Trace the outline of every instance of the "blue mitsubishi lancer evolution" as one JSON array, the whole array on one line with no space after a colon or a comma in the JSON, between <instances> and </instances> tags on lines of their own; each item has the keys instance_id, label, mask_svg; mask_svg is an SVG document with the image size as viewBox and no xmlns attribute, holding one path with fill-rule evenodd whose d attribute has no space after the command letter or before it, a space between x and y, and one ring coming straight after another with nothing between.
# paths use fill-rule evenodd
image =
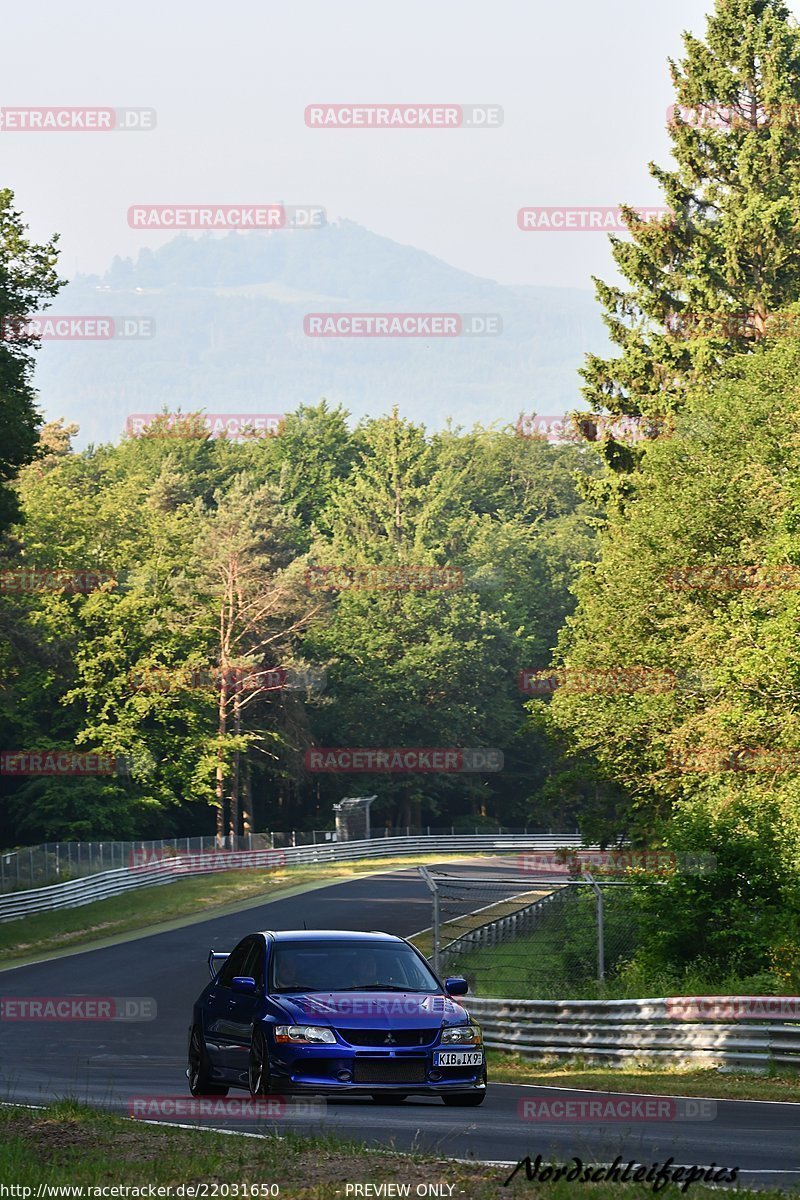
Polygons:
<instances>
[{"instance_id":1,"label":"blue mitsubishi lancer evolution","mask_svg":"<svg viewBox=\"0 0 800 1200\"><path fill-rule=\"evenodd\" d=\"M438 979L421 953L406 940L388 934L320 931L250 933L229 953L211 952L208 960L213 979L195 1003L189 1035L188 1081L193 1096L221 1096L232 1087L248 1089L253 1096L307 1093L348 1096L369 1095L379 1102L400 1102L410 1095L440 1096L448 1106L477 1106L486 1095L487 1077L481 1030L454 998L468 991L465 978Z\"/></svg>"}]
</instances>

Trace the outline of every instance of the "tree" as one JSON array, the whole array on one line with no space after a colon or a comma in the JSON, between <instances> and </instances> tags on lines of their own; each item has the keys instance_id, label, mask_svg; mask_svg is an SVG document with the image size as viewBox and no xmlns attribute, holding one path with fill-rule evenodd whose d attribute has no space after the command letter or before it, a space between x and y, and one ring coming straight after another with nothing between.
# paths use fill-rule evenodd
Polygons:
<instances>
[{"instance_id":1,"label":"tree","mask_svg":"<svg viewBox=\"0 0 800 1200\"><path fill-rule=\"evenodd\" d=\"M246 732L244 725L245 712L275 694L270 669L287 667L298 634L307 627L321 607L317 598L304 596L302 572L294 566L298 533L296 521L282 504L279 492L268 483L257 486L250 475L237 477L224 495L218 495L216 508L201 533L196 548L196 558L205 565L200 591L210 598L209 612L216 630L214 656L218 690L215 780L216 831L219 840L238 837L240 831L242 790L248 788L248 778L242 774L243 758L250 749L273 756L283 740L279 731L263 724ZM227 799L228 824L226 830L226 779L229 785Z\"/></svg>"},{"instance_id":2,"label":"tree","mask_svg":"<svg viewBox=\"0 0 800 1200\"><path fill-rule=\"evenodd\" d=\"M362 427L363 448L350 476L336 488L320 523L331 532L316 541L311 552L320 566L453 567L454 590L346 588L331 596L331 618L318 626L304 644L312 658L328 661L329 699L311 719L321 745L496 747L508 752L502 776L376 776L358 784L381 794L374 813L405 826L445 816L448 824L485 813L507 822L512 813L523 824L519 798L529 781L524 745L515 737L525 717L514 680L519 669L547 659L574 564L553 529L580 505L571 476L589 453L518 438L512 431L478 430L462 436L453 431L428 438L423 428L400 419L396 412ZM573 526L574 550L590 552L590 539L579 521ZM325 790L335 800L353 781L334 777Z\"/></svg>"},{"instance_id":3,"label":"tree","mask_svg":"<svg viewBox=\"0 0 800 1200\"><path fill-rule=\"evenodd\" d=\"M346 421L347 415L340 407L331 409L324 399L316 407L300 404L296 411L285 416L279 436L264 441L264 450L276 483L279 483L283 502L293 507L304 529L309 530L318 520L330 498L335 483L347 476L354 461L359 439L348 432ZM257 460L254 456L254 469L257 470Z\"/></svg>"},{"instance_id":4,"label":"tree","mask_svg":"<svg viewBox=\"0 0 800 1200\"><path fill-rule=\"evenodd\" d=\"M612 239L612 254L628 286L614 286L595 280L609 334L621 353L611 360L588 354L582 374L586 382L583 393L594 409L658 420L682 406L689 387L716 374L726 357L759 347L772 333L769 316L800 299L800 34L783 0L717 0L704 43L686 32L684 62L669 62L679 104L669 125L676 168L669 171L650 163L650 172L664 192L671 215L646 222L631 208L624 209L632 240ZM610 437L605 443L606 460L616 469L629 470L638 457Z\"/></svg>"},{"instance_id":5,"label":"tree","mask_svg":"<svg viewBox=\"0 0 800 1200\"><path fill-rule=\"evenodd\" d=\"M784 845L794 846L800 837L800 727L796 699L800 691L800 659L796 636L800 598L800 511L796 482L800 469L795 398L800 349L795 341L730 361L714 384L692 393L676 422L674 439L658 439L649 449L638 476L636 494L623 517L613 516L601 537L599 563L585 572L577 588L578 607L561 634L557 665L569 673L651 668L672 674L673 686L598 692L564 687L556 692L548 710L573 754L592 756L605 778L615 781L630 798L627 826L640 840L664 838L675 849L705 851L727 840L725 812L735 808L744 839L755 849L764 823L777 820ZM784 862L780 869L788 892L798 886Z\"/></svg>"},{"instance_id":6,"label":"tree","mask_svg":"<svg viewBox=\"0 0 800 1200\"><path fill-rule=\"evenodd\" d=\"M39 343L35 337L28 336L26 327L16 324L47 306L46 301L54 297L64 282L56 275L57 235L42 246L28 240L21 214L15 210L13 192L0 189L0 532L12 524L20 512L16 496L10 485L20 468L35 458L41 419L35 404L35 394L32 384L33 360L30 351Z\"/></svg>"}]
</instances>

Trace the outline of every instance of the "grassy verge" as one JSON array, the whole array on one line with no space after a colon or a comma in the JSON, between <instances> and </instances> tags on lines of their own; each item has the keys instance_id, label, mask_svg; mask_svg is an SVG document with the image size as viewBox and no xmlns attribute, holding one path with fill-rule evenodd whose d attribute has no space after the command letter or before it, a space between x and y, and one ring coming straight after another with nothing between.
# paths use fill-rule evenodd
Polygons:
<instances>
[{"instance_id":1,"label":"grassy verge","mask_svg":"<svg viewBox=\"0 0 800 1200\"><path fill-rule=\"evenodd\" d=\"M629 957L635 948L635 937L628 898L622 891L604 897L606 982L600 986L595 979L597 956L596 915L594 897L562 889L534 931L491 945L468 950L458 957L458 973L466 975L480 995L516 999L561 999L568 995L572 999L621 998L625 985L614 977L615 968Z\"/></svg>"},{"instance_id":2,"label":"grassy verge","mask_svg":"<svg viewBox=\"0 0 800 1200\"><path fill-rule=\"evenodd\" d=\"M439 855L289 867L272 870L236 870L182 879L172 883L149 887L75 908L42 913L0 924L0 960L4 966L21 961L29 961L50 952L68 950L140 932L153 933L158 927L187 918L204 919L241 907L278 898L294 889L394 868L446 861Z\"/></svg>"},{"instance_id":3,"label":"grassy verge","mask_svg":"<svg viewBox=\"0 0 800 1200\"><path fill-rule=\"evenodd\" d=\"M484 925L527 907L548 893L545 889L516 895L510 899L502 900L469 913L463 914L442 923L440 931L440 944L443 948L450 942ZM433 950L433 935L432 928L428 928L415 935L411 940L424 955L431 957Z\"/></svg>"},{"instance_id":4,"label":"grassy verge","mask_svg":"<svg viewBox=\"0 0 800 1200\"><path fill-rule=\"evenodd\" d=\"M567 1064L555 1061L538 1062L516 1054L488 1050L490 1078L494 1082L522 1083L580 1089L745 1100L770 1100L800 1103L800 1073L791 1071L760 1076L742 1072L722 1072L713 1068L694 1068L682 1070L667 1070L657 1066L650 1068L642 1064L628 1067L590 1065L576 1059Z\"/></svg>"},{"instance_id":5,"label":"grassy verge","mask_svg":"<svg viewBox=\"0 0 800 1200\"><path fill-rule=\"evenodd\" d=\"M502 1185L509 1169L476 1163L458 1163L439 1158L378 1152L331 1137L304 1138L284 1130L259 1138L238 1138L210 1132L141 1124L65 1102L43 1110L0 1108L0 1177L6 1185L32 1189L31 1197L41 1185L70 1185L84 1188L119 1185L147 1189L149 1185L173 1188L172 1195L190 1195L188 1185L205 1185L195 1196L235 1196L232 1185L239 1185L238 1198L244 1197L243 1184L261 1189L246 1195L270 1196L269 1185L277 1185L282 1200L336 1200L365 1193L363 1184L372 1184L369 1195L380 1195L375 1184L409 1185L409 1195L416 1195L419 1185L440 1185L439 1195L485 1200L522 1194L529 1200L571 1200L577 1190L572 1182L527 1182L522 1170L506 1190ZM642 1194L641 1185L595 1184L580 1185L580 1193L601 1200ZM720 1196L716 1190L693 1184L689 1194L704 1200ZM738 1191L736 1195L776 1200L785 1193ZM671 1200L681 1195L680 1186L669 1186L658 1194ZM360 1194L351 1189L361 1183ZM184 1184L183 1194L173 1190Z\"/></svg>"}]
</instances>

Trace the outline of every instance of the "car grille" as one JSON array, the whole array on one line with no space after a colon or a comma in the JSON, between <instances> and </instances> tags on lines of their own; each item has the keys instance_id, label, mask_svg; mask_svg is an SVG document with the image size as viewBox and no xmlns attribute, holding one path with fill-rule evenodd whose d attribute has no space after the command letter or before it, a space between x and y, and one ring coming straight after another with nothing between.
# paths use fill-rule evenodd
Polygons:
<instances>
[{"instance_id":1,"label":"car grille","mask_svg":"<svg viewBox=\"0 0 800 1200\"><path fill-rule=\"evenodd\" d=\"M439 1029L394 1029L390 1031L383 1029L365 1029L341 1028L336 1031L349 1045L387 1048L429 1046L435 1039ZM387 1042L387 1037L392 1039Z\"/></svg>"},{"instance_id":2,"label":"car grille","mask_svg":"<svg viewBox=\"0 0 800 1200\"><path fill-rule=\"evenodd\" d=\"M375 1058L356 1058L354 1065L353 1082L357 1084L388 1083L424 1083L426 1078L425 1060L420 1058L391 1059Z\"/></svg>"}]
</instances>

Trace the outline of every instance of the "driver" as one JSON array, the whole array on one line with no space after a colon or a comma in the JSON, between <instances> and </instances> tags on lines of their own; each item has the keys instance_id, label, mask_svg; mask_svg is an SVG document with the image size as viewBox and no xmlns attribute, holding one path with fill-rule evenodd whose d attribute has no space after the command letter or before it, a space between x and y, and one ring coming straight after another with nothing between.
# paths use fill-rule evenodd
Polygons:
<instances>
[{"instance_id":1,"label":"driver","mask_svg":"<svg viewBox=\"0 0 800 1200\"><path fill-rule=\"evenodd\" d=\"M297 988L299 984L296 959L293 955L288 955L284 954L280 956L276 973L276 986L281 990Z\"/></svg>"},{"instance_id":2,"label":"driver","mask_svg":"<svg viewBox=\"0 0 800 1200\"><path fill-rule=\"evenodd\" d=\"M379 977L379 973L377 957L374 953L367 953L359 960L359 978L360 986L367 987L377 987L382 981Z\"/></svg>"}]
</instances>

